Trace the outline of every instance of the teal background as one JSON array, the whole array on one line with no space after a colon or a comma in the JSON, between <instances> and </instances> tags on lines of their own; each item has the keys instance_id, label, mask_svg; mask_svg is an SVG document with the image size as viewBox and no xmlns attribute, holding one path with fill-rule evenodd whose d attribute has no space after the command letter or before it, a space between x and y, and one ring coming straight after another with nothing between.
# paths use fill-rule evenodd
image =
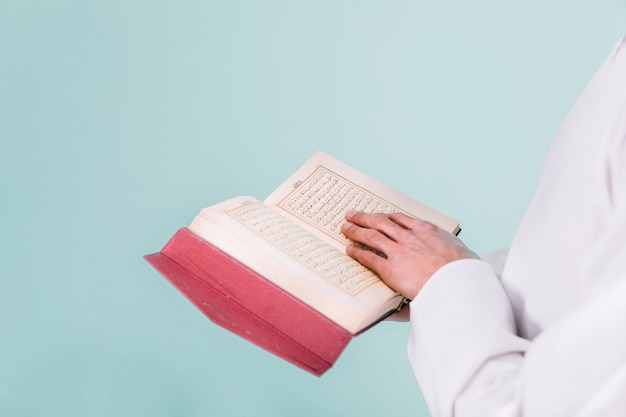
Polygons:
<instances>
[{"instance_id":1,"label":"teal background","mask_svg":"<svg viewBox=\"0 0 626 417\"><path fill-rule=\"evenodd\" d=\"M0 0L0 260L0 416L328 416L429 415L406 358L407 324L384 323L354 340L331 371L318 379L213 325L146 264L141 256L158 250L179 227L187 225L200 208L243 193L263 198L318 148L461 220L463 241L477 251L507 247L532 193L546 149L571 105L625 30L626 6L622 0L538 1L240 1Z\"/></svg>"}]
</instances>

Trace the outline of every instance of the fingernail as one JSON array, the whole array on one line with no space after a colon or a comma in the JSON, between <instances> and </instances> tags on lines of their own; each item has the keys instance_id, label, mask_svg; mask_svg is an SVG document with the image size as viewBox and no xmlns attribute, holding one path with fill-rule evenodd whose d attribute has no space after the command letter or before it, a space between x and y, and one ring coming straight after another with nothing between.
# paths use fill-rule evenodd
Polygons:
<instances>
[{"instance_id":1,"label":"fingernail","mask_svg":"<svg viewBox=\"0 0 626 417\"><path fill-rule=\"evenodd\" d=\"M358 212L354 210L351 210L346 213L346 218L348 219L350 218Z\"/></svg>"}]
</instances>

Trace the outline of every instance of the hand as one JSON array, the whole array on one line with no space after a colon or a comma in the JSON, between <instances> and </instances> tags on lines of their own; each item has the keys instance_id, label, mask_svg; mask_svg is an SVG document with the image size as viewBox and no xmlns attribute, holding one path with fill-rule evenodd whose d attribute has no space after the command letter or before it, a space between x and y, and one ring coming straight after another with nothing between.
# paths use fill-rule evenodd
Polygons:
<instances>
[{"instance_id":1,"label":"hand","mask_svg":"<svg viewBox=\"0 0 626 417\"><path fill-rule=\"evenodd\" d=\"M424 285L437 270L448 263L462 259L479 257L471 251L455 236L429 222L412 218L401 213L385 214L369 214L361 212L349 212L346 216L347 223L342 226L342 232L353 241L361 243L374 250L373 251L355 244L347 246L346 253L353 258L379 275L386 284L409 299L414 299Z\"/></svg>"},{"instance_id":2,"label":"hand","mask_svg":"<svg viewBox=\"0 0 626 417\"><path fill-rule=\"evenodd\" d=\"M402 322L406 322L410 320L410 304L406 304L400 311L392 314L385 319L387 321Z\"/></svg>"}]
</instances>

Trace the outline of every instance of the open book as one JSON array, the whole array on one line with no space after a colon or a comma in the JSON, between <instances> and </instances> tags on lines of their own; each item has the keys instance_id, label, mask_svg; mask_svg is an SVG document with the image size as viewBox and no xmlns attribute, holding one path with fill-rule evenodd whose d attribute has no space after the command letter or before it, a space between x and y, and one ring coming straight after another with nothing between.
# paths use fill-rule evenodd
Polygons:
<instances>
[{"instance_id":1,"label":"open book","mask_svg":"<svg viewBox=\"0 0 626 417\"><path fill-rule=\"evenodd\" d=\"M355 334L403 306L404 298L386 285L372 272L345 254L345 246L350 243L340 230L348 210L359 210L367 212L403 212L411 216L427 220L452 233L458 233L458 222L395 190L322 152L317 152L263 202L248 196L234 198L201 210L187 229L191 232L225 252L351 333Z\"/></svg>"}]
</instances>

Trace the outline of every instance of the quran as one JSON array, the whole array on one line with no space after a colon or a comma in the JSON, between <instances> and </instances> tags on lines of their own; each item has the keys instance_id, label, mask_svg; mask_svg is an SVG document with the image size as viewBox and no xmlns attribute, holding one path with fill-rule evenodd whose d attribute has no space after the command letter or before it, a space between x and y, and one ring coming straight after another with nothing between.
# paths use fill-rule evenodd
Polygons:
<instances>
[{"instance_id":1,"label":"quran","mask_svg":"<svg viewBox=\"0 0 626 417\"><path fill-rule=\"evenodd\" d=\"M179 229L161 252L146 256L147 260L214 322L318 376L332 365L350 339L403 307L406 302L403 296L390 288L374 273L344 253L346 246L351 243L340 231L349 210L386 213L399 212L429 221L455 235L460 229L457 221L322 152L317 152L263 201L250 196L236 197L202 209L188 226Z\"/></svg>"}]
</instances>

